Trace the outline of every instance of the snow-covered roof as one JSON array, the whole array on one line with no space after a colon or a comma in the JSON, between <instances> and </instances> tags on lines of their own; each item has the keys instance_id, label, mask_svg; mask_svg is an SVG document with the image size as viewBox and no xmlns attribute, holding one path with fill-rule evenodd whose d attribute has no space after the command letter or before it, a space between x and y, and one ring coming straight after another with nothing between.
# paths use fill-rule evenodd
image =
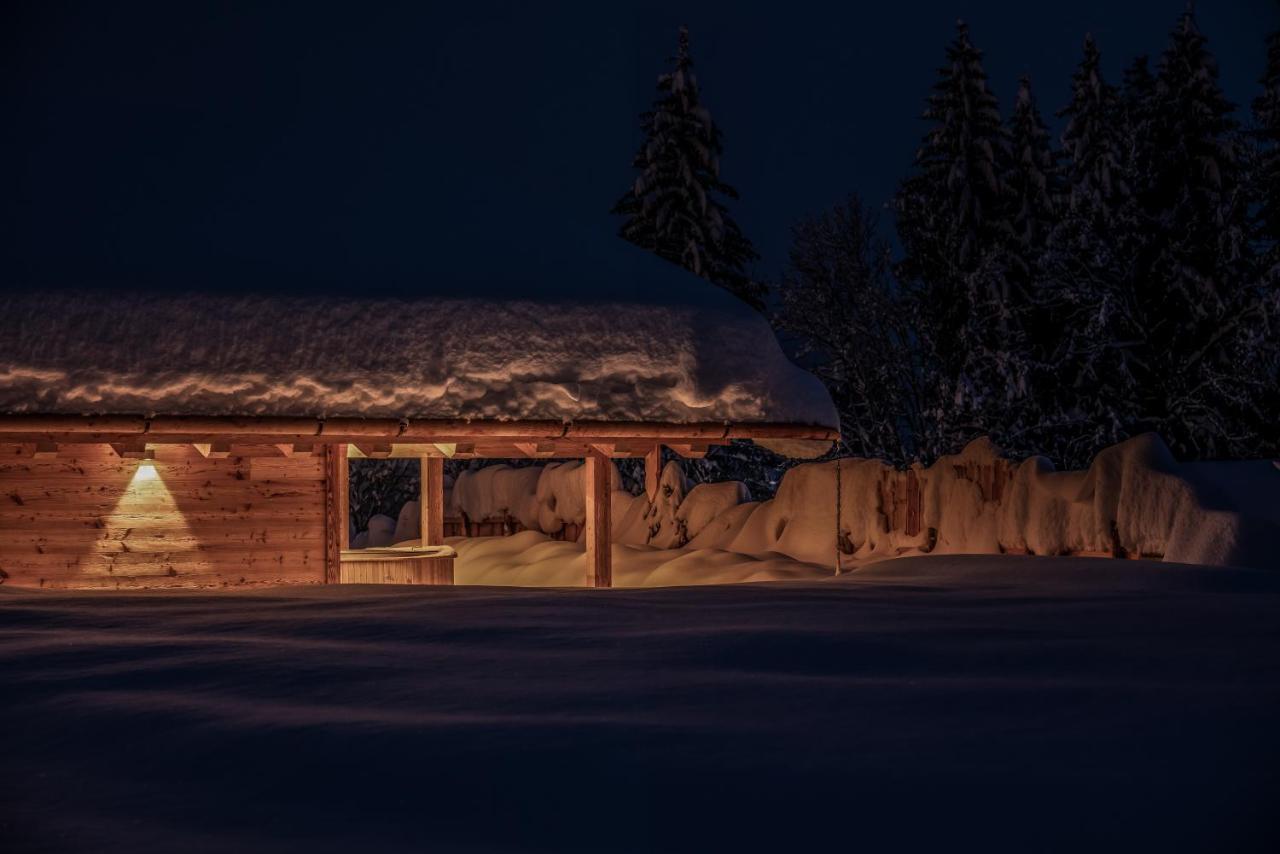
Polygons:
<instances>
[{"instance_id":1,"label":"snow-covered roof","mask_svg":"<svg viewBox=\"0 0 1280 854\"><path fill-rule=\"evenodd\" d=\"M818 379L787 361L765 319L727 298L712 305L567 304L457 299L392 299L31 292L0 296L0 413L336 416L499 419L616 420L686 423L714 421L839 426L832 402Z\"/></svg>"}]
</instances>

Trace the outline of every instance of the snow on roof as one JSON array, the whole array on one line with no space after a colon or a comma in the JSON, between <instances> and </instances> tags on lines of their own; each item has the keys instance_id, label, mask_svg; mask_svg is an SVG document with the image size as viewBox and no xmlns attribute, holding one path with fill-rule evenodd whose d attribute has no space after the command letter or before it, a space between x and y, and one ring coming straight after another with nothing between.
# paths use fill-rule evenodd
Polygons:
<instances>
[{"instance_id":1,"label":"snow on roof","mask_svg":"<svg viewBox=\"0 0 1280 854\"><path fill-rule=\"evenodd\" d=\"M763 422L839 426L830 397L817 379L786 360L766 320L727 297L713 305L566 304L456 299L388 299L37 292L0 296L0 413L269 415L434 418ZM690 278L690 287L711 287Z\"/></svg>"}]
</instances>

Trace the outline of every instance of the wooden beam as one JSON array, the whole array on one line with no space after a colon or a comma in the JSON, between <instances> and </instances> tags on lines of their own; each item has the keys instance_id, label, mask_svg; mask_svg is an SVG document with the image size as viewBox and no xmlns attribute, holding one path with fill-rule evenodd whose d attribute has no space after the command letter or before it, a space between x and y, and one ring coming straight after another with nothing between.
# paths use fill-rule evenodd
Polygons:
<instances>
[{"instance_id":1,"label":"wooden beam","mask_svg":"<svg viewBox=\"0 0 1280 854\"><path fill-rule=\"evenodd\" d=\"M589 587L610 587L612 583L611 560L611 503L612 486L611 482L612 464L608 457L594 450L588 453L585 459L584 483L586 512L585 525L585 538L587 563L586 582Z\"/></svg>"},{"instance_id":2,"label":"wooden beam","mask_svg":"<svg viewBox=\"0 0 1280 854\"><path fill-rule=\"evenodd\" d=\"M111 446L114 452L123 459L133 459L138 460L155 458L155 452L152 450L147 450L145 442L140 441L122 442L112 443Z\"/></svg>"},{"instance_id":3,"label":"wooden beam","mask_svg":"<svg viewBox=\"0 0 1280 854\"><path fill-rule=\"evenodd\" d=\"M325 437L343 436L377 438L397 438L403 433L407 422L401 419L385 419L345 418L322 419L320 434Z\"/></svg>"},{"instance_id":4,"label":"wooden beam","mask_svg":"<svg viewBox=\"0 0 1280 854\"><path fill-rule=\"evenodd\" d=\"M427 456L420 459L420 522L421 544L425 546L434 546L443 545L444 476L443 457Z\"/></svg>"},{"instance_id":5,"label":"wooden beam","mask_svg":"<svg viewBox=\"0 0 1280 854\"><path fill-rule=\"evenodd\" d=\"M275 443L251 442L253 443L231 443L225 446L228 456L244 458L279 458L283 456L289 456L279 444ZM224 448L219 448L220 454Z\"/></svg>"},{"instance_id":6,"label":"wooden beam","mask_svg":"<svg viewBox=\"0 0 1280 854\"><path fill-rule=\"evenodd\" d=\"M683 457L693 459L705 457L711 444L704 442L695 442L693 443L672 443L668 445L675 453Z\"/></svg>"},{"instance_id":7,"label":"wooden beam","mask_svg":"<svg viewBox=\"0 0 1280 854\"><path fill-rule=\"evenodd\" d=\"M729 425L722 422L691 424L672 424L649 422L619 421L585 421L570 423L564 433L565 438L583 440L660 438L709 439L721 439L727 437Z\"/></svg>"},{"instance_id":8,"label":"wooden beam","mask_svg":"<svg viewBox=\"0 0 1280 854\"><path fill-rule=\"evenodd\" d=\"M656 501L661 475L662 444L654 444L645 455L644 469L645 477L645 489L646 495L651 503Z\"/></svg>"},{"instance_id":9,"label":"wooden beam","mask_svg":"<svg viewBox=\"0 0 1280 854\"><path fill-rule=\"evenodd\" d=\"M230 442L224 441L214 441L210 443L198 443L192 444L196 451L206 458L215 459L227 458L230 454L231 448Z\"/></svg>"},{"instance_id":10,"label":"wooden beam","mask_svg":"<svg viewBox=\"0 0 1280 854\"><path fill-rule=\"evenodd\" d=\"M392 451L392 447L391 443L377 442L360 442L355 444L360 454L367 458L376 459L385 459L390 458Z\"/></svg>"},{"instance_id":11,"label":"wooden beam","mask_svg":"<svg viewBox=\"0 0 1280 854\"><path fill-rule=\"evenodd\" d=\"M292 435L315 436L320 432L320 422L317 418L273 416L212 416L189 415L185 416L157 416L147 421L146 431L149 435L170 433L187 434L261 436L257 441L264 442L270 441L266 436L286 434Z\"/></svg>"},{"instance_id":12,"label":"wooden beam","mask_svg":"<svg viewBox=\"0 0 1280 854\"><path fill-rule=\"evenodd\" d=\"M142 415L130 416L23 415L0 415L0 433L71 433L127 435L144 433L147 428L147 421Z\"/></svg>"},{"instance_id":13,"label":"wooden beam","mask_svg":"<svg viewBox=\"0 0 1280 854\"><path fill-rule=\"evenodd\" d=\"M525 456L532 458L549 458L555 456L556 452L556 443L552 441L540 441L538 442L518 442L514 443L515 449Z\"/></svg>"},{"instance_id":14,"label":"wooden beam","mask_svg":"<svg viewBox=\"0 0 1280 854\"><path fill-rule=\"evenodd\" d=\"M54 442L46 440L36 441L33 457L37 459L49 459L56 458L58 454L59 448L58 444Z\"/></svg>"},{"instance_id":15,"label":"wooden beam","mask_svg":"<svg viewBox=\"0 0 1280 854\"><path fill-rule=\"evenodd\" d=\"M342 551L349 547L349 508L347 446L343 444L325 445L324 455L325 465L325 546L324 583L339 583Z\"/></svg>"},{"instance_id":16,"label":"wooden beam","mask_svg":"<svg viewBox=\"0 0 1280 854\"><path fill-rule=\"evenodd\" d=\"M840 436L835 428L783 423L738 423L710 422L689 424L658 422L587 421L568 423L545 420L510 421L450 419L343 418L207 416L158 416L150 419L141 414L94 416L62 415L0 415L0 435L42 436L57 441L59 436L74 435L86 437L75 441L116 442L145 433L148 442L194 443L227 436L250 442L306 440L321 436L326 444L364 439L407 442L438 442L469 441L489 437L526 441L566 439L577 442L619 440L679 441L720 441L736 438L791 438L835 441Z\"/></svg>"}]
</instances>

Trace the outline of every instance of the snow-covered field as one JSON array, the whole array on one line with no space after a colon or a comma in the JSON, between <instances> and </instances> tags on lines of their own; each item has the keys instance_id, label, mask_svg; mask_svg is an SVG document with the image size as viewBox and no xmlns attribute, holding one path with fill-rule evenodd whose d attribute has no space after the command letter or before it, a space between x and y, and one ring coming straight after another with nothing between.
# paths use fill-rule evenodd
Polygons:
<instances>
[{"instance_id":1,"label":"snow-covered field","mask_svg":"<svg viewBox=\"0 0 1280 854\"><path fill-rule=\"evenodd\" d=\"M6 726L0 782L0 847L7 851L657 851L1120 850L1133 852L1277 850L1280 741L1280 573L1103 559L933 556L880 562L835 580L641 590L535 590L512 588L314 588L222 593L43 593L0 588L0 705Z\"/></svg>"}]
</instances>

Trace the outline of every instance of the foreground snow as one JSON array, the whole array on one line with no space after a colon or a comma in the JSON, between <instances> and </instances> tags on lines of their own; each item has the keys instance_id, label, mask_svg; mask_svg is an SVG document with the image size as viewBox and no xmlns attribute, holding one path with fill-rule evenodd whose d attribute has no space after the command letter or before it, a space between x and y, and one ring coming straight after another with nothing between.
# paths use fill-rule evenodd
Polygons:
<instances>
[{"instance_id":1,"label":"foreground snow","mask_svg":"<svg viewBox=\"0 0 1280 854\"><path fill-rule=\"evenodd\" d=\"M780 554L754 556L714 549L662 549L641 545L615 545L612 550L614 587L653 587L678 585L797 580L818 580L833 577L833 567L801 562ZM533 531L525 531L507 537L449 538L447 542L459 552L455 565L455 583L462 585L504 585L554 587L581 586L586 576L586 555L580 543L551 540L544 535Z\"/></svg>"},{"instance_id":2,"label":"foreground snow","mask_svg":"<svg viewBox=\"0 0 1280 854\"><path fill-rule=\"evenodd\" d=\"M816 582L609 591L472 588L315 588L226 593L45 593L0 589L0 704L8 736L0 765L0 835L6 850L177 851L829 850L1204 851L1276 850L1280 692L1280 573L1100 559L1003 557L925 557L881 562L839 579Z\"/></svg>"}]
</instances>

